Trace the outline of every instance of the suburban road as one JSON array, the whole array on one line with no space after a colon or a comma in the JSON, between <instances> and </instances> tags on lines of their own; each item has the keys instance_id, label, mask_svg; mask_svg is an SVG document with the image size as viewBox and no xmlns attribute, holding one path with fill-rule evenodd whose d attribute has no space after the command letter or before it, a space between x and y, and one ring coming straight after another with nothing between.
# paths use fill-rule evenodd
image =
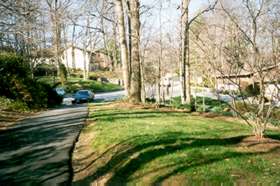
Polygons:
<instances>
[{"instance_id":1,"label":"suburban road","mask_svg":"<svg viewBox=\"0 0 280 186\"><path fill-rule=\"evenodd\" d=\"M111 101L120 99L125 96L125 91L114 91L116 92L101 93L95 94L95 98L96 100L105 101Z\"/></svg>"},{"instance_id":2,"label":"suburban road","mask_svg":"<svg viewBox=\"0 0 280 186\"><path fill-rule=\"evenodd\" d=\"M71 160L70 156L74 143L77 138L87 116L88 110L86 105L75 105L67 107L46 111L23 121L4 131L0 131L0 185L31 185L35 184L50 185L55 185L59 184L68 185L71 181Z\"/></svg>"},{"instance_id":3,"label":"suburban road","mask_svg":"<svg viewBox=\"0 0 280 186\"><path fill-rule=\"evenodd\" d=\"M115 92L103 93L99 93L95 95L95 99L101 101L111 101L121 99L124 97L125 97L125 91L117 91ZM195 95L201 97L206 97L214 99L218 99L216 94L212 92L204 90L201 91L196 93ZM177 82L171 91L171 97L177 97L181 95L181 87ZM228 95L219 94L220 98L220 99L226 102L230 102L232 101L232 97ZM151 97L155 97L156 93L155 89L148 89L145 95L151 98ZM194 92L192 89L192 94L194 97Z\"/></svg>"}]
</instances>

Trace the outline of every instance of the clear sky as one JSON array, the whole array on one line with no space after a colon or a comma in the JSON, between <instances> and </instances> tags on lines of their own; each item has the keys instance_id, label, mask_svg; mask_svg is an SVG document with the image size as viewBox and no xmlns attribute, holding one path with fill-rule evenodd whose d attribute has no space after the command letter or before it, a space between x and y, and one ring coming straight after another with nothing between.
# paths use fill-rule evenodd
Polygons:
<instances>
[{"instance_id":1,"label":"clear sky","mask_svg":"<svg viewBox=\"0 0 280 186\"><path fill-rule=\"evenodd\" d=\"M177 6L178 8L181 4L181 1L183 0L141 0L141 4L143 5L147 5L154 6L155 4L159 4L160 1L164 4L168 6L167 8L165 5L165 9L169 9L169 13L173 14L177 14L181 12L180 11L179 8L177 11ZM201 7L205 6L208 2L208 0L191 0L190 5L190 15L191 15L198 11Z\"/></svg>"},{"instance_id":2,"label":"clear sky","mask_svg":"<svg viewBox=\"0 0 280 186\"><path fill-rule=\"evenodd\" d=\"M142 24L144 22L145 22L145 26L149 27L148 30L155 32L159 32L159 7L160 1L163 5L162 14L161 14L163 26L163 32L171 34L176 32L179 25L179 23L181 12L180 6L182 0L140 0L141 6L145 5L151 7L153 7L152 8L149 13L147 13L141 17ZM190 11L190 17L191 17L202 8L208 4L209 0L191 0L189 9Z\"/></svg>"}]
</instances>

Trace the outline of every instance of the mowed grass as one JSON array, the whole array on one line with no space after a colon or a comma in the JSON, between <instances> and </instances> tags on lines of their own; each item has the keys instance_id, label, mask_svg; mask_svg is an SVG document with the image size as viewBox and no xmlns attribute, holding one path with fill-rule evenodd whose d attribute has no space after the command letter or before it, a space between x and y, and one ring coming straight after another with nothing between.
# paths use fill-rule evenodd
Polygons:
<instances>
[{"instance_id":1,"label":"mowed grass","mask_svg":"<svg viewBox=\"0 0 280 186\"><path fill-rule=\"evenodd\" d=\"M83 151L86 151L84 145L80 144L84 149L76 149L75 152L79 154L81 159L75 159L77 166L75 171L76 177L76 184L81 185L95 182L111 184L136 184L143 185L152 184L175 185L190 184L231 185L235 184L248 185L252 185L259 183L280 184L280 152L276 147L267 151L252 151L249 149L240 147L240 142L245 138L251 135L251 129L233 120L227 121L217 118L207 118L199 116L193 116L190 114L166 110L158 110L149 108L133 107L120 103L114 104L102 104L90 105L90 123L83 130L81 136L91 134L92 139L88 138L86 144L89 151L94 152L90 155L82 156ZM280 132L276 131L271 131L267 133L271 138L280 139Z\"/></svg>"}]
</instances>

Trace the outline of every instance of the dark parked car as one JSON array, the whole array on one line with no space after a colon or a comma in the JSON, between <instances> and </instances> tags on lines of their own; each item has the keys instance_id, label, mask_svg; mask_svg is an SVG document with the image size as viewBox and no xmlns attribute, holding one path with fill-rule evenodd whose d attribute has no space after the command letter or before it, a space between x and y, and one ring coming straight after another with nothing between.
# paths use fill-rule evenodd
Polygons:
<instances>
[{"instance_id":1,"label":"dark parked car","mask_svg":"<svg viewBox=\"0 0 280 186\"><path fill-rule=\"evenodd\" d=\"M74 96L74 102L76 103L89 102L94 100L94 93L89 90L80 90L76 92Z\"/></svg>"}]
</instances>

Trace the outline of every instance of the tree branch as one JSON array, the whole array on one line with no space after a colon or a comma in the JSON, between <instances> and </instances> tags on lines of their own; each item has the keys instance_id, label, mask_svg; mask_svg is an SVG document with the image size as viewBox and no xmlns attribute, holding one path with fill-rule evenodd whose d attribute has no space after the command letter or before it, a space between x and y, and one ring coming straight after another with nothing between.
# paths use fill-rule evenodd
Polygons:
<instances>
[{"instance_id":1,"label":"tree branch","mask_svg":"<svg viewBox=\"0 0 280 186\"><path fill-rule=\"evenodd\" d=\"M212 5L208 5L210 6L200 12L194 17L190 20L188 24L191 25L193 22L194 21L199 17L205 13L210 12L208 11L214 10L218 2L218 0L216 0L214 4Z\"/></svg>"}]
</instances>

